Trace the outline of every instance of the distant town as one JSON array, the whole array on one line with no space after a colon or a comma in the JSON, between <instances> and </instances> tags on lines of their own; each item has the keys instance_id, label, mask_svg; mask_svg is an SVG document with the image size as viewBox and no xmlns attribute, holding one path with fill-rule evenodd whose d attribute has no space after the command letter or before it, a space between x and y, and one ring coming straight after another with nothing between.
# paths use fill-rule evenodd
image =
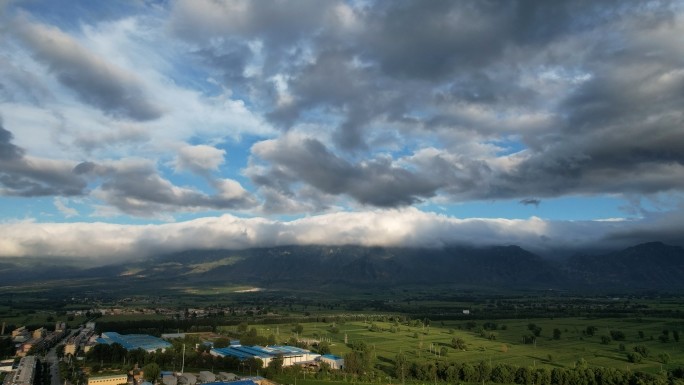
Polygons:
<instances>
[{"instance_id":1,"label":"distant town","mask_svg":"<svg viewBox=\"0 0 684 385\"><path fill-rule=\"evenodd\" d=\"M158 365L141 367L135 362L132 369L121 373L100 375L91 373L102 367L71 366L72 372L68 379L61 377L62 368L83 360L97 350L122 349L127 352L139 351L151 354L163 354L174 346L172 342L186 341L190 333L168 333L157 337L145 334L120 334L116 332L96 333L96 322L87 322L75 329L68 330L65 322L56 322L53 330L47 330L44 326L31 331L23 325L5 334L4 325L0 338L11 341L16 350L14 359L1 360L0 371L4 376L3 385L124 385L150 385L154 384L173 385L271 385L276 383L259 375L259 369L298 366L307 370L319 370L322 365L327 370L339 370L344 368L344 358L330 354L320 354L301 347L288 345L244 346L236 339L231 339L227 346L215 347L213 341L197 339L198 343L187 348L196 351L201 351L219 359L225 358L238 363L244 369L247 361L249 369L254 369L255 375L245 376L225 371L201 370L196 372L186 371L184 367L187 344L182 345L181 367L174 371L162 371ZM122 309L92 309L87 311L72 311L70 315L99 314L170 314L175 313L164 309L140 309L136 310ZM231 309L187 309L193 317L204 317L215 311L226 311ZM222 338L210 333L195 333L197 337ZM302 339L299 344L321 344L318 340ZM82 371L76 375L75 369Z\"/></svg>"}]
</instances>

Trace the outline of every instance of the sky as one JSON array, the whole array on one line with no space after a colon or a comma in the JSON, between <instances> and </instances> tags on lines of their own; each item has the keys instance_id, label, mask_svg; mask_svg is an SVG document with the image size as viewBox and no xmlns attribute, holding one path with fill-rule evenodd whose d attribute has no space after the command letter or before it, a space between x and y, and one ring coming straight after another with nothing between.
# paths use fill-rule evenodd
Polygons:
<instances>
[{"instance_id":1,"label":"sky","mask_svg":"<svg viewBox=\"0 0 684 385\"><path fill-rule=\"evenodd\" d=\"M125 260L194 248L238 248L300 244L438 247L454 243L475 245L514 244L545 254L572 248L611 249L654 240L684 246L684 3L680 1L539 1L173 0L166 1L0 0L0 257L66 256L95 261Z\"/></svg>"}]
</instances>

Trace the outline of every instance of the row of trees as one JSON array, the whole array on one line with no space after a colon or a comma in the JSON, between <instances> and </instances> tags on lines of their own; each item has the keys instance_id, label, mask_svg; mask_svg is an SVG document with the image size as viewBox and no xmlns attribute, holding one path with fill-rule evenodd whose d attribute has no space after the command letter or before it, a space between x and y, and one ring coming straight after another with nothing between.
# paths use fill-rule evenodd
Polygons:
<instances>
[{"instance_id":1,"label":"row of trees","mask_svg":"<svg viewBox=\"0 0 684 385\"><path fill-rule=\"evenodd\" d=\"M395 376L403 381L409 380L428 381L432 382L441 381L452 383L464 382L533 385L539 384L550 385L594 385L651 384L655 385L678 384L684 384L684 370L680 369L656 375L640 372L623 371L615 368L589 368L584 360L580 360L574 369L558 368L545 368L519 367L502 363L493 365L486 361L482 361L477 364L465 363L419 362L409 362L404 354L399 353L395 358Z\"/></svg>"}]
</instances>

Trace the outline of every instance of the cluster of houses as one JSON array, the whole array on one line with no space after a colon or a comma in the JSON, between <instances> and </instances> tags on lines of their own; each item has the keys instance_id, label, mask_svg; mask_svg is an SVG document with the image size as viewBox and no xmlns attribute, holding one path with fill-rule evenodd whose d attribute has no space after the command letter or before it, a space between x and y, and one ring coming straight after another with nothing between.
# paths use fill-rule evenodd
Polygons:
<instances>
[{"instance_id":1,"label":"cluster of houses","mask_svg":"<svg viewBox=\"0 0 684 385\"><path fill-rule=\"evenodd\" d=\"M46 329L41 327L30 332L26 327L22 326L16 329L11 332L11 338L16 347L16 356L21 357L26 357L30 352L50 347L62 339L66 334L66 324L63 322L57 322L54 331L50 332Z\"/></svg>"},{"instance_id":2,"label":"cluster of houses","mask_svg":"<svg viewBox=\"0 0 684 385\"><path fill-rule=\"evenodd\" d=\"M76 355L80 351L86 353L97 344L97 335L95 332L95 322L87 322L85 326L79 329L77 334L72 335L65 343L64 355L69 355L67 354Z\"/></svg>"},{"instance_id":3,"label":"cluster of houses","mask_svg":"<svg viewBox=\"0 0 684 385\"><path fill-rule=\"evenodd\" d=\"M48 349L65 337L67 332L66 324L58 321L53 332L48 332L44 327L31 331L22 326L12 331L10 337L17 347L16 355L22 358L18 366L11 359L1 363L3 371L11 371L10 381L4 385L32 385L36 362L36 357L30 354L39 349ZM210 354L221 357L233 357L243 361L253 358L259 358L265 367L275 358L282 358L284 366L299 365L305 367L318 367L324 362L332 369L342 369L345 361L340 357L332 355L321 355L302 348L281 345L267 346L243 346L235 339L228 347L211 349ZM95 332L95 324L89 322L65 341L64 355L75 355L80 351L87 352L94 346L101 343L108 344L118 343L127 349L143 349L149 352L167 348L172 345L163 339L146 335L123 335L112 332L103 333L98 336ZM207 371L203 371L198 374L162 372L161 381L164 385L266 385L270 382L262 377L239 378L236 374L221 372L217 374ZM144 382L142 370L136 368L127 374L93 377L89 378L88 385L120 385L124 384L141 385L152 385ZM178 337L174 335L166 337Z\"/></svg>"}]
</instances>

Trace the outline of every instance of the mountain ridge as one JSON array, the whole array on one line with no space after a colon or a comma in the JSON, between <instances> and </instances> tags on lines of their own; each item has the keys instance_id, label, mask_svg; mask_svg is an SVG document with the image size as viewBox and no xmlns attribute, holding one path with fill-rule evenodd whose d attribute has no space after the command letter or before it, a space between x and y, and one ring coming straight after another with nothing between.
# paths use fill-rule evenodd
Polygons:
<instances>
[{"instance_id":1,"label":"mountain ridge","mask_svg":"<svg viewBox=\"0 0 684 385\"><path fill-rule=\"evenodd\" d=\"M650 242L603 254L581 254L559 259L545 258L515 245L476 247L454 245L436 249L399 247L332 246L319 245L305 246L284 246L238 250L190 250L162 255L146 260L85 269L47 264L42 267L11 267L11 260L0 261L0 274L8 278L7 283L47 280L52 279L115 278L123 283L132 283L144 279L147 283L177 281L196 285L225 283L248 284L266 287L294 287L298 285L374 287L386 287L400 285L426 285L443 284L517 289L612 290L622 291L651 290L684 292L684 248L657 242Z\"/></svg>"}]
</instances>

